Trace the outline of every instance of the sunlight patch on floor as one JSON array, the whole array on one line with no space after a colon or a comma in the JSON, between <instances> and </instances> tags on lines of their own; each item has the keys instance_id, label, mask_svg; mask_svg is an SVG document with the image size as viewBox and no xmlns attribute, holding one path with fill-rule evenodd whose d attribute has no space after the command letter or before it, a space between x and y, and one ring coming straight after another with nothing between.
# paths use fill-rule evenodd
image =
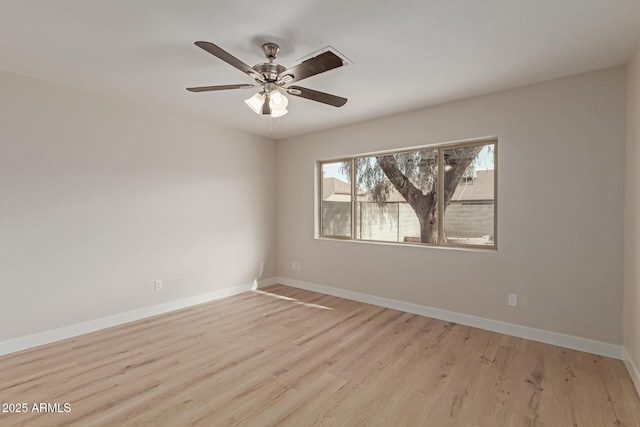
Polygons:
<instances>
[{"instance_id":1,"label":"sunlight patch on floor","mask_svg":"<svg viewBox=\"0 0 640 427\"><path fill-rule=\"evenodd\" d=\"M303 302L293 298L264 291L259 290L255 288L252 292L258 293L267 296L292 302L296 304L303 305L308 307L321 309L326 310L333 310L332 308L317 304Z\"/></svg>"}]
</instances>

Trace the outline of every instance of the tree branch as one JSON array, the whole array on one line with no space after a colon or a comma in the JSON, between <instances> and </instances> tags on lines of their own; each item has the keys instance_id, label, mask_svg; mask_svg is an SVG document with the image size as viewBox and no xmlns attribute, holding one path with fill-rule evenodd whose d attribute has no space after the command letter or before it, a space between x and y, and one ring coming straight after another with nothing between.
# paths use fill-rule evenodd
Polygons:
<instances>
[{"instance_id":1,"label":"tree branch","mask_svg":"<svg viewBox=\"0 0 640 427\"><path fill-rule=\"evenodd\" d=\"M467 168L475 157L477 156L484 146L475 146L459 149L463 153L453 159L445 159L444 190L444 206L446 207L454 194L459 182Z\"/></svg>"},{"instance_id":2,"label":"tree branch","mask_svg":"<svg viewBox=\"0 0 640 427\"><path fill-rule=\"evenodd\" d=\"M396 189L409 204L413 208L415 212L419 214L427 211L434 201L434 194L430 193L426 195L418 188L402 173L397 164L395 158L391 155L377 157L380 167Z\"/></svg>"}]
</instances>

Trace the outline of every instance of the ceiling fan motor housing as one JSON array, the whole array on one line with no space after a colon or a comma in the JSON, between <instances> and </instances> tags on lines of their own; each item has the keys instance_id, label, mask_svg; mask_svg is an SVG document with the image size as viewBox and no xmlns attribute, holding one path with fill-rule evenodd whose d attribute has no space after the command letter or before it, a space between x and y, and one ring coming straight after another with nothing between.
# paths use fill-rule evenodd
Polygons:
<instances>
[{"instance_id":1,"label":"ceiling fan motor housing","mask_svg":"<svg viewBox=\"0 0 640 427\"><path fill-rule=\"evenodd\" d=\"M262 63L251 67L257 72L264 76L267 82L275 82L279 74L287 69L283 66L278 64L272 63Z\"/></svg>"}]
</instances>

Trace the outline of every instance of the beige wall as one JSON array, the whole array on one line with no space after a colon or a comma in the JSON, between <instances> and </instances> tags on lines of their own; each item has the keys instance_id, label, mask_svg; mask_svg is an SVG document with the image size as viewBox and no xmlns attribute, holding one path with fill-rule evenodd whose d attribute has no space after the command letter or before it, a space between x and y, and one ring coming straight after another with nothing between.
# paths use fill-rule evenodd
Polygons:
<instances>
[{"instance_id":1,"label":"beige wall","mask_svg":"<svg viewBox=\"0 0 640 427\"><path fill-rule=\"evenodd\" d=\"M159 111L153 111L0 71L0 314L0 341L274 276L282 276L617 344L622 344L624 139L625 69L617 67L281 141L274 142ZM394 148L482 137L499 136L499 252L481 252L314 240L314 168L316 160ZM638 282L638 173L628 166L626 263L625 346L639 364ZM638 158L638 54L634 66L629 68L628 159ZM507 307L507 293L519 293L519 308ZM153 292L153 280L164 279L165 291ZM301 261L302 271L291 271L291 260ZM273 194L277 188L278 222Z\"/></svg>"},{"instance_id":2,"label":"beige wall","mask_svg":"<svg viewBox=\"0 0 640 427\"><path fill-rule=\"evenodd\" d=\"M640 368L640 170L637 163L640 158L640 44L639 44L632 59L627 68L627 129L626 164L625 225L625 279L624 302L624 346L628 357L635 367L635 371ZM635 375L636 385L640 391L640 383L636 373Z\"/></svg>"},{"instance_id":3,"label":"beige wall","mask_svg":"<svg viewBox=\"0 0 640 427\"><path fill-rule=\"evenodd\" d=\"M0 71L0 341L225 288L250 283L256 278L272 277L275 273L275 178L276 146L271 140L223 129L161 111L153 111ZM154 279L164 279L164 291L153 292Z\"/></svg>"},{"instance_id":4,"label":"beige wall","mask_svg":"<svg viewBox=\"0 0 640 427\"><path fill-rule=\"evenodd\" d=\"M278 276L444 309L614 344L622 343L625 69L616 67L353 125L278 142ZM485 252L385 245L314 239L314 167L317 160L390 149L488 136L499 137L498 252ZM507 306L507 293L519 294L519 308ZM292 271L291 260L301 261L301 271Z\"/></svg>"}]
</instances>

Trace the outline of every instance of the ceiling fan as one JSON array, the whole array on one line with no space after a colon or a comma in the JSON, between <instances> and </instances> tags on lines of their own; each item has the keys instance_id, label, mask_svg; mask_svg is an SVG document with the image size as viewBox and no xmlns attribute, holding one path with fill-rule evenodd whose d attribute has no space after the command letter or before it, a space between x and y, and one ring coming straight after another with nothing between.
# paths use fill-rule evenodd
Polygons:
<instances>
[{"instance_id":1,"label":"ceiling fan","mask_svg":"<svg viewBox=\"0 0 640 427\"><path fill-rule=\"evenodd\" d=\"M275 117L281 117L287 113L288 98L281 92L340 108L347 102L345 98L298 86L290 86L288 85L324 72L343 66L344 62L340 57L331 51L326 51L306 60L295 66L288 68L274 62L280 49L276 43L266 43L262 45L262 49L268 61L251 67L214 44L206 41L198 41L194 44L256 80L256 84L237 84L186 88L191 92L201 92L237 89L261 88L259 92L244 101L254 112Z\"/></svg>"}]
</instances>

